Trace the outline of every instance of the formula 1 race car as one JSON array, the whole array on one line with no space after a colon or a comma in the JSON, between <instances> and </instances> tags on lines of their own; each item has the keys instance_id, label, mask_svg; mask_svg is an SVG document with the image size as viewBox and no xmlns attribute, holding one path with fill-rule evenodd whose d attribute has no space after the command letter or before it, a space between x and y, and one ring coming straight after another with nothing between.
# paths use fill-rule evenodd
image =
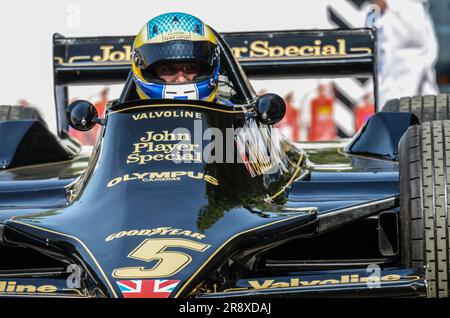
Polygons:
<instances>
[{"instance_id":1,"label":"formula 1 race car","mask_svg":"<svg viewBox=\"0 0 450 318\"><path fill-rule=\"evenodd\" d=\"M129 70L131 37L66 38L58 34L53 38L57 134L52 134L36 109L0 105L0 296L165 298L174 297L245 297L380 296L449 297L449 223L448 212L450 141L449 100L447 95L406 98L389 102L383 111L375 114L352 139L313 143L293 143L281 136L273 126L284 116L285 102L275 94L256 96L247 78L315 77L320 76L373 76L376 84L375 32L371 29L229 33L217 35L222 54L221 95L234 103L234 107L205 102L174 100L139 100ZM68 105L68 86L76 84L118 83L125 83L120 97L109 102L104 118L100 118L88 101L77 101ZM82 131L99 126L98 138L92 149L84 147L68 134L69 126Z\"/></svg>"}]
</instances>

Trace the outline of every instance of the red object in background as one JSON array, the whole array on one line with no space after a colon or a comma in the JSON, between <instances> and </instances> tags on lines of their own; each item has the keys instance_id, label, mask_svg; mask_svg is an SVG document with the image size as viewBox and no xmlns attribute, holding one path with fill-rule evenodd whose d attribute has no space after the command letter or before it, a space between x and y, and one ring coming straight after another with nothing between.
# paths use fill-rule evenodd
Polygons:
<instances>
[{"instance_id":1,"label":"red object in background","mask_svg":"<svg viewBox=\"0 0 450 318\"><path fill-rule=\"evenodd\" d=\"M318 89L318 96L311 101L311 120L308 139L310 141L319 141L332 140L336 139L337 135L333 117L333 110L334 98L333 98L326 94L326 89L325 85L321 84Z\"/></svg>"},{"instance_id":2,"label":"red object in background","mask_svg":"<svg viewBox=\"0 0 450 318\"><path fill-rule=\"evenodd\" d=\"M370 95L365 95L364 100L364 102L356 107L355 112L355 131L359 131L360 129L370 117L374 114L375 108L370 98Z\"/></svg>"},{"instance_id":3,"label":"red object in background","mask_svg":"<svg viewBox=\"0 0 450 318\"><path fill-rule=\"evenodd\" d=\"M300 111L295 108L292 103L293 97L293 93L289 93L285 98L286 106L286 111L285 115L282 120L275 126L280 129L282 134L294 141L298 141L300 138Z\"/></svg>"},{"instance_id":4,"label":"red object in background","mask_svg":"<svg viewBox=\"0 0 450 318\"><path fill-rule=\"evenodd\" d=\"M98 132L100 126L96 125L90 130L85 132L76 130L70 127L69 130L69 134L77 139L84 145L94 145ZM99 117L104 117L105 113L106 106L108 101L109 88L107 87L100 92L100 100L95 103L94 106L96 109Z\"/></svg>"}]
</instances>

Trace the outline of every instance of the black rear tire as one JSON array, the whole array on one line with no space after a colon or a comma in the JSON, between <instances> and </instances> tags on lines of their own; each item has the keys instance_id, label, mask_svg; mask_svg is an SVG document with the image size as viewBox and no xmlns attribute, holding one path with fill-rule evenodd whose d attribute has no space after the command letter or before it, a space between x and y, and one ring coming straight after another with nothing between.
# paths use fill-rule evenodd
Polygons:
<instances>
[{"instance_id":1,"label":"black rear tire","mask_svg":"<svg viewBox=\"0 0 450 318\"><path fill-rule=\"evenodd\" d=\"M403 97L399 99L393 99L388 101L384 106L382 110L384 112L409 112L414 114L418 118L420 123L433 120L443 120L450 119L450 98L449 94L440 94L438 95L432 95L408 97Z\"/></svg>"},{"instance_id":2,"label":"black rear tire","mask_svg":"<svg viewBox=\"0 0 450 318\"><path fill-rule=\"evenodd\" d=\"M450 120L424 122L420 125L411 126L402 138L399 147L400 173L400 215L402 231L402 251L404 266L410 268L425 269L425 277L427 285L427 297L440 298L449 297L450 256L450 222L449 218L450 198Z\"/></svg>"}]
</instances>

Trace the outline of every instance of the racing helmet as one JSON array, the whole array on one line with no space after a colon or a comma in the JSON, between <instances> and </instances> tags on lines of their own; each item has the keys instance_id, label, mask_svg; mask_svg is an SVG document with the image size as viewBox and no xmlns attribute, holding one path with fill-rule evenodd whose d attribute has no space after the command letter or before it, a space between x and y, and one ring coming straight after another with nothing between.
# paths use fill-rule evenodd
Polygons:
<instances>
[{"instance_id":1,"label":"racing helmet","mask_svg":"<svg viewBox=\"0 0 450 318\"><path fill-rule=\"evenodd\" d=\"M186 99L214 101L218 90L218 81L220 66L220 52L216 37L212 29L205 24L199 19L191 15L184 13L173 12L160 15L148 21L140 31L136 37L133 44L132 67L133 77L138 95L142 99ZM196 75L192 80L181 83L168 83L157 76L155 69L162 65L170 65L170 63L196 63Z\"/></svg>"}]
</instances>

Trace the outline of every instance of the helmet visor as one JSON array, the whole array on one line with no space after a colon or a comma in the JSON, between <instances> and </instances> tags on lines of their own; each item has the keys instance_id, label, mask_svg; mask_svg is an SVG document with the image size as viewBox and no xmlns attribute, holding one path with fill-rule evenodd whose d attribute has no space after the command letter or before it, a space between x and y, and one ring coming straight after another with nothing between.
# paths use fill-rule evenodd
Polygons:
<instances>
[{"instance_id":1,"label":"helmet visor","mask_svg":"<svg viewBox=\"0 0 450 318\"><path fill-rule=\"evenodd\" d=\"M175 40L173 41L158 43L150 43L142 46L136 49L136 53L139 54L139 58L142 62L137 66L142 70L144 70L156 63L164 61L187 60L195 60L212 65L213 61L215 45L207 41L197 41Z\"/></svg>"}]
</instances>

